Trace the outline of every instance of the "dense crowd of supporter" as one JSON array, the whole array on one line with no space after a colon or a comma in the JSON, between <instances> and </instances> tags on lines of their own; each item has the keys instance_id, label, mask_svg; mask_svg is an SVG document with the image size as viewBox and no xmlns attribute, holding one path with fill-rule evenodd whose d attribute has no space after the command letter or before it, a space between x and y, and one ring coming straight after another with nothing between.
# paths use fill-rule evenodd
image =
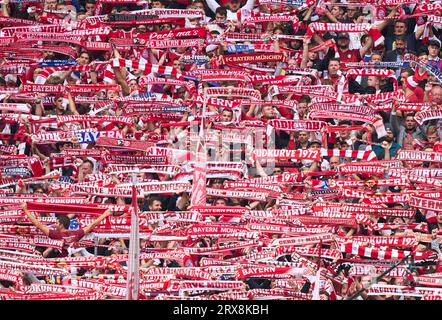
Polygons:
<instances>
[{"instance_id":1,"label":"dense crowd of supporter","mask_svg":"<svg viewBox=\"0 0 442 320\"><path fill-rule=\"evenodd\" d=\"M442 300L441 240L442 236L442 64L441 59L442 3L394 0L359 1L271 0L150 0L2 0L0 26L0 299L175 299L398 300Z\"/></svg>"}]
</instances>

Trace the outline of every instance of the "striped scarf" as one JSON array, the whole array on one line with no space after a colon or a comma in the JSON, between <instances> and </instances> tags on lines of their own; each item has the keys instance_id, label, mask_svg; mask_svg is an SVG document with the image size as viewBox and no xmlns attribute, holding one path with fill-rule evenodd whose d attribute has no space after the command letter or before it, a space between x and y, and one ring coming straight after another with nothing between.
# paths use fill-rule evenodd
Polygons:
<instances>
[{"instance_id":1,"label":"striped scarf","mask_svg":"<svg viewBox=\"0 0 442 320\"><path fill-rule=\"evenodd\" d=\"M385 260L390 259L396 259L400 260L404 258L412 252L407 251L392 249L388 248L384 250L380 250L376 248L371 248L364 246L352 243L340 244L340 250L341 252L370 258L375 259ZM413 255L414 259L424 259L428 258L431 252L414 252Z\"/></svg>"},{"instance_id":2,"label":"striped scarf","mask_svg":"<svg viewBox=\"0 0 442 320\"><path fill-rule=\"evenodd\" d=\"M176 77L177 78L181 78L182 76L180 72L177 69L170 66L162 66L145 62L140 60L136 61L125 59L116 58L111 61L111 66L114 68L121 67L125 67L131 69L136 69L140 70L144 72L144 74L159 73L167 75Z\"/></svg>"},{"instance_id":3,"label":"striped scarf","mask_svg":"<svg viewBox=\"0 0 442 320\"><path fill-rule=\"evenodd\" d=\"M44 68L38 75L35 82L37 84L45 84L46 81L49 76L57 72L62 71L86 72L87 72L104 70L103 69L108 65L104 64L98 64L93 67L90 65L80 65L52 67Z\"/></svg>"},{"instance_id":4,"label":"striped scarf","mask_svg":"<svg viewBox=\"0 0 442 320\"><path fill-rule=\"evenodd\" d=\"M349 158L358 159L366 161L368 161L377 160L376 155L373 151L369 150L370 151L356 150L349 150L329 149L321 149L321 156L326 157L332 157L332 156Z\"/></svg>"}]
</instances>

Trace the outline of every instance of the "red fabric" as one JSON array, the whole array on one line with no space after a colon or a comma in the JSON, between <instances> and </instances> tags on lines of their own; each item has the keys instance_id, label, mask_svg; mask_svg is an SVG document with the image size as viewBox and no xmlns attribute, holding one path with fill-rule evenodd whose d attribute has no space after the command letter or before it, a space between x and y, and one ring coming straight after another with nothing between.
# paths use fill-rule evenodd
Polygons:
<instances>
[{"instance_id":1,"label":"red fabric","mask_svg":"<svg viewBox=\"0 0 442 320\"><path fill-rule=\"evenodd\" d=\"M335 85L337 84L341 77L342 76L337 75L335 76L329 76L328 80L329 79L332 80Z\"/></svg>"},{"instance_id":2,"label":"red fabric","mask_svg":"<svg viewBox=\"0 0 442 320\"><path fill-rule=\"evenodd\" d=\"M292 120L294 117L293 113L288 110L287 108L282 107L278 108L277 109L283 118Z\"/></svg>"},{"instance_id":3,"label":"red fabric","mask_svg":"<svg viewBox=\"0 0 442 320\"><path fill-rule=\"evenodd\" d=\"M58 240L62 240L64 243L62 251L60 255L61 256L68 256L68 252L67 250L71 244L72 244L79 241L85 234L83 229L75 230L69 230L61 232L53 229L50 229L49 234L49 238Z\"/></svg>"},{"instance_id":4,"label":"red fabric","mask_svg":"<svg viewBox=\"0 0 442 320\"><path fill-rule=\"evenodd\" d=\"M416 103L420 102L416 94L415 93L411 93L413 94L406 96L406 100L407 102Z\"/></svg>"},{"instance_id":5,"label":"red fabric","mask_svg":"<svg viewBox=\"0 0 442 320\"><path fill-rule=\"evenodd\" d=\"M290 139L287 146L287 149L292 150L296 149L296 143L294 139L292 139L294 140Z\"/></svg>"},{"instance_id":6,"label":"red fabric","mask_svg":"<svg viewBox=\"0 0 442 320\"><path fill-rule=\"evenodd\" d=\"M425 93L423 89L419 86L414 89L414 92L419 102L424 102L424 97Z\"/></svg>"},{"instance_id":7,"label":"red fabric","mask_svg":"<svg viewBox=\"0 0 442 320\"><path fill-rule=\"evenodd\" d=\"M344 52L342 51L338 48L339 58L341 63L354 62L360 62L362 58L361 59L360 51L355 49L353 50L348 50Z\"/></svg>"}]
</instances>

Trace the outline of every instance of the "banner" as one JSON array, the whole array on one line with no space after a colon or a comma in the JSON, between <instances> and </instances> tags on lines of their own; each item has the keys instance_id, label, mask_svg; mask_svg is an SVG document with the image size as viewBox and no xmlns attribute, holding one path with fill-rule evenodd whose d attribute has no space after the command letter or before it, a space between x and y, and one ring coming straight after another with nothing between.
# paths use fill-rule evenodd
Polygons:
<instances>
[{"instance_id":1,"label":"banner","mask_svg":"<svg viewBox=\"0 0 442 320\"><path fill-rule=\"evenodd\" d=\"M319 150L303 149L294 150L276 149L255 149L253 152L252 157L254 160L261 159L279 159L284 158L300 160L320 161L321 158L321 154Z\"/></svg>"}]
</instances>

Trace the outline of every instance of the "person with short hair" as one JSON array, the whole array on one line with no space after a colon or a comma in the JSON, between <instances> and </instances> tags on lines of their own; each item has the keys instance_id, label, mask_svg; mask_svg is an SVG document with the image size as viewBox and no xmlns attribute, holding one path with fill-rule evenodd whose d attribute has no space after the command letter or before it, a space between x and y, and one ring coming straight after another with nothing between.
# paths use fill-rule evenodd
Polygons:
<instances>
[{"instance_id":1,"label":"person with short hair","mask_svg":"<svg viewBox=\"0 0 442 320\"><path fill-rule=\"evenodd\" d=\"M431 84L428 86L426 85L424 102L431 102L436 106L440 106L442 103L442 86L439 84L431 85Z\"/></svg>"},{"instance_id":2,"label":"person with short hair","mask_svg":"<svg viewBox=\"0 0 442 320\"><path fill-rule=\"evenodd\" d=\"M439 56L440 51L441 47L441 41L436 38L429 40L428 47L428 65L433 68L437 70L442 71L442 64L441 59Z\"/></svg>"},{"instance_id":3,"label":"person with short hair","mask_svg":"<svg viewBox=\"0 0 442 320\"><path fill-rule=\"evenodd\" d=\"M147 206L149 211L161 211L162 209L162 202L160 198L156 196L153 196L149 198L147 202Z\"/></svg>"},{"instance_id":4,"label":"person with short hair","mask_svg":"<svg viewBox=\"0 0 442 320\"><path fill-rule=\"evenodd\" d=\"M345 32L340 32L337 36L337 43L338 53L340 58L340 62L344 63L347 62L357 62L361 61L365 54L371 50L373 43L371 38L367 33L365 44L359 49L355 49L351 50L349 47L350 43L350 38L349 33Z\"/></svg>"},{"instance_id":5,"label":"person with short hair","mask_svg":"<svg viewBox=\"0 0 442 320\"><path fill-rule=\"evenodd\" d=\"M406 47L410 52L416 52L420 41L418 41L424 32L425 25L419 26L416 31L410 29L406 20L399 20L385 19L375 26L380 31L381 31L385 38L384 43L386 51L390 51L394 49L394 44L399 37L405 39ZM389 13L388 17L392 17L396 15L398 7L396 7ZM392 25L390 25L392 21L394 21Z\"/></svg>"},{"instance_id":6,"label":"person with short hair","mask_svg":"<svg viewBox=\"0 0 442 320\"><path fill-rule=\"evenodd\" d=\"M336 171L339 165L341 164L340 159L338 156L332 156L332 158L331 156L329 160L330 170L332 171Z\"/></svg>"},{"instance_id":7,"label":"person with short hair","mask_svg":"<svg viewBox=\"0 0 442 320\"><path fill-rule=\"evenodd\" d=\"M109 216L113 214L113 210L108 209L97 218L89 225L87 227L76 230L69 230L70 223L70 219L64 215L60 215L57 217L57 221L55 229L52 229L43 224L35 217L29 211L27 207L27 203L25 201L21 207L27 217L32 223L35 226L43 232L47 236L52 239L61 240L64 242L62 250L59 255L59 257L64 257L68 256L68 248L73 244L79 241L86 235L92 232L92 231L98 224Z\"/></svg>"},{"instance_id":8,"label":"person with short hair","mask_svg":"<svg viewBox=\"0 0 442 320\"><path fill-rule=\"evenodd\" d=\"M79 168L78 173L78 182L84 182L88 175L93 173L94 171L94 164L91 160L87 159L83 161Z\"/></svg>"},{"instance_id":9,"label":"person with short hair","mask_svg":"<svg viewBox=\"0 0 442 320\"><path fill-rule=\"evenodd\" d=\"M227 9L224 7L218 7L215 12L215 19L212 21L211 22L221 23L225 23L227 19Z\"/></svg>"},{"instance_id":10,"label":"person with short hair","mask_svg":"<svg viewBox=\"0 0 442 320\"><path fill-rule=\"evenodd\" d=\"M383 61L388 62L400 62L404 60L404 56L407 51L407 41L406 37L402 36L397 36L395 42L395 48L396 49L387 51L384 56Z\"/></svg>"},{"instance_id":11,"label":"person with short hair","mask_svg":"<svg viewBox=\"0 0 442 320\"><path fill-rule=\"evenodd\" d=\"M225 5L227 12L227 20L232 21L242 21L249 16L250 16L252 11L254 7L255 0L248 0L244 6L241 6L241 0L228 0ZM207 5L211 11L215 13L217 9L221 6L216 0L207 0Z\"/></svg>"},{"instance_id":12,"label":"person with short hair","mask_svg":"<svg viewBox=\"0 0 442 320\"><path fill-rule=\"evenodd\" d=\"M377 159L382 160L389 160L394 158L401 147L401 145L394 141L395 137L392 130L392 126L386 123L385 128L387 135L379 139L380 145L372 144L372 150L376 153Z\"/></svg>"},{"instance_id":13,"label":"person with short hair","mask_svg":"<svg viewBox=\"0 0 442 320\"><path fill-rule=\"evenodd\" d=\"M321 82L323 85L325 80L330 80L333 82L335 90L342 93L345 82L345 78L341 70L341 63L340 59L336 58L331 58L329 61L327 69L328 74L321 79Z\"/></svg>"},{"instance_id":14,"label":"person with short hair","mask_svg":"<svg viewBox=\"0 0 442 320\"><path fill-rule=\"evenodd\" d=\"M221 119L219 119L223 122L232 122L233 120L234 115L233 110L225 108L224 110L223 108L221 115Z\"/></svg>"},{"instance_id":15,"label":"person with short hair","mask_svg":"<svg viewBox=\"0 0 442 320\"><path fill-rule=\"evenodd\" d=\"M95 14L96 7L97 5L95 0L86 0L85 3L85 11L86 9L85 15L88 16L94 16Z\"/></svg>"},{"instance_id":16,"label":"person with short hair","mask_svg":"<svg viewBox=\"0 0 442 320\"><path fill-rule=\"evenodd\" d=\"M168 4L166 0L152 0L151 3L151 8L154 9L162 9L166 8Z\"/></svg>"},{"instance_id":17,"label":"person with short hair","mask_svg":"<svg viewBox=\"0 0 442 320\"><path fill-rule=\"evenodd\" d=\"M299 131L298 136L297 143L296 141L295 149L308 149L310 145L310 135L308 131Z\"/></svg>"},{"instance_id":18,"label":"person with short hair","mask_svg":"<svg viewBox=\"0 0 442 320\"><path fill-rule=\"evenodd\" d=\"M414 148L413 140L416 139L425 140L425 134L419 126L418 126L413 114L409 114L403 115L403 124L399 124L398 116L396 112L396 106L393 106L390 116L391 131L396 138L396 142L401 145L404 150L413 150Z\"/></svg>"},{"instance_id":19,"label":"person with short hair","mask_svg":"<svg viewBox=\"0 0 442 320\"><path fill-rule=\"evenodd\" d=\"M429 125L426 130L426 137L427 145L433 148L434 148L435 145L440 144L441 139L439 135L438 125Z\"/></svg>"}]
</instances>

